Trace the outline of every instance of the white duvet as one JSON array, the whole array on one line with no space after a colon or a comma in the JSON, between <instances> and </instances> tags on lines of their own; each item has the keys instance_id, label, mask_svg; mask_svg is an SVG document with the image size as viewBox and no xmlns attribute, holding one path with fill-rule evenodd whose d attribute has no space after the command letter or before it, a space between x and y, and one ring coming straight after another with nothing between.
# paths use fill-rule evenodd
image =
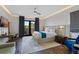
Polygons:
<instances>
[{"instance_id":1,"label":"white duvet","mask_svg":"<svg viewBox=\"0 0 79 59\"><path fill-rule=\"evenodd\" d=\"M33 31L35 32L31 35L36 39L40 39L41 37L41 33L36 31ZM41 31L45 33L46 33L46 38L51 38L55 36L55 33L51 32L47 32Z\"/></svg>"}]
</instances>

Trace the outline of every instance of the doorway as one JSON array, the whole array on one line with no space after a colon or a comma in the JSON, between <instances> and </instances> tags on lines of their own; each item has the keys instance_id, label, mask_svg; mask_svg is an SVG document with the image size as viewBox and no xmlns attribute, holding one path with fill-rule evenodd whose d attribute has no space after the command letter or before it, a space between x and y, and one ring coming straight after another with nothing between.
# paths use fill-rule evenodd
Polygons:
<instances>
[{"instance_id":1,"label":"doorway","mask_svg":"<svg viewBox=\"0 0 79 59\"><path fill-rule=\"evenodd\" d=\"M27 36L31 36L32 34L35 30L35 21L28 20L24 20L24 35Z\"/></svg>"}]
</instances>

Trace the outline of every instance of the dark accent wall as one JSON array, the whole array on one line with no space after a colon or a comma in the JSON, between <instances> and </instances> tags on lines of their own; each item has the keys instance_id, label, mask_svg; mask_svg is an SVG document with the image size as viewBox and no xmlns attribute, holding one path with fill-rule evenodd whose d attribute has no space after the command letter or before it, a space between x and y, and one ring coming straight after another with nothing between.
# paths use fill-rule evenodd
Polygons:
<instances>
[{"instance_id":1,"label":"dark accent wall","mask_svg":"<svg viewBox=\"0 0 79 59\"><path fill-rule=\"evenodd\" d=\"M39 31L39 18L35 18L35 31Z\"/></svg>"},{"instance_id":2,"label":"dark accent wall","mask_svg":"<svg viewBox=\"0 0 79 59\"><path fill-rule=\"evenodd\" d=\"M70 31L73 32L79 32L79 10L77 11L71 12L70 15Z\"/></svg>"},{"instance_id":3,"label":"dark accent wall","mask_svg":"<svg viewBox=\"0 0 79 59\"><path fill-rule=\"evenodd\" d=\"M23 37L24 35L24 16L19 16L19 37Z\"/></svg>"}]
</instances>

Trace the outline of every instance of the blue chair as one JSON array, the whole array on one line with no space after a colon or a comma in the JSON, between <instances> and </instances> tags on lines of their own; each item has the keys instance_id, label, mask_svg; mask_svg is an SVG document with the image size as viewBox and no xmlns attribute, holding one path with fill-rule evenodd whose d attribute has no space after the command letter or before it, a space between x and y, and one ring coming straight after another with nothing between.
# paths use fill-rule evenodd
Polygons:
<instances>
[{"instance_id":1,"label":"blue chair","mask_svg":"<svg viewBox=\"0 0 79 59\"><path fill-rule=\"evenodd\" d=\"M75 53L77 53L79 49L75 48L74 45L75 44L79 44L79 35L76 39L70 38L66 38L68 39L64 41L64 44L69 48L70 52Z\"/></svg>"}]
</instances>

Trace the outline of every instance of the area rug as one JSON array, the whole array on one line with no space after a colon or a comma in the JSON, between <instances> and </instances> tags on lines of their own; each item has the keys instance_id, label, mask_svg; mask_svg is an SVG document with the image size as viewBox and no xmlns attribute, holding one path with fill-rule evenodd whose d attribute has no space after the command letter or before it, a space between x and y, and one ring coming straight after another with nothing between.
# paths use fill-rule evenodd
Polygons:
<instances>
[{"instance_id":1,"label":"area rug","mask_svg":"<svg viewBox=\"0 0 79 59\"><path fill-rule=\"evenodd\" d=\"M23 37L22 39L21 48L20 46L21 52L21 54L26 54L30 53L35 52L46 49L53 47L55 47L61 45L55 42L48 42L39 44L34 40L32 36L26 36L28 37Z\"/></svg>"}]
</instances>

